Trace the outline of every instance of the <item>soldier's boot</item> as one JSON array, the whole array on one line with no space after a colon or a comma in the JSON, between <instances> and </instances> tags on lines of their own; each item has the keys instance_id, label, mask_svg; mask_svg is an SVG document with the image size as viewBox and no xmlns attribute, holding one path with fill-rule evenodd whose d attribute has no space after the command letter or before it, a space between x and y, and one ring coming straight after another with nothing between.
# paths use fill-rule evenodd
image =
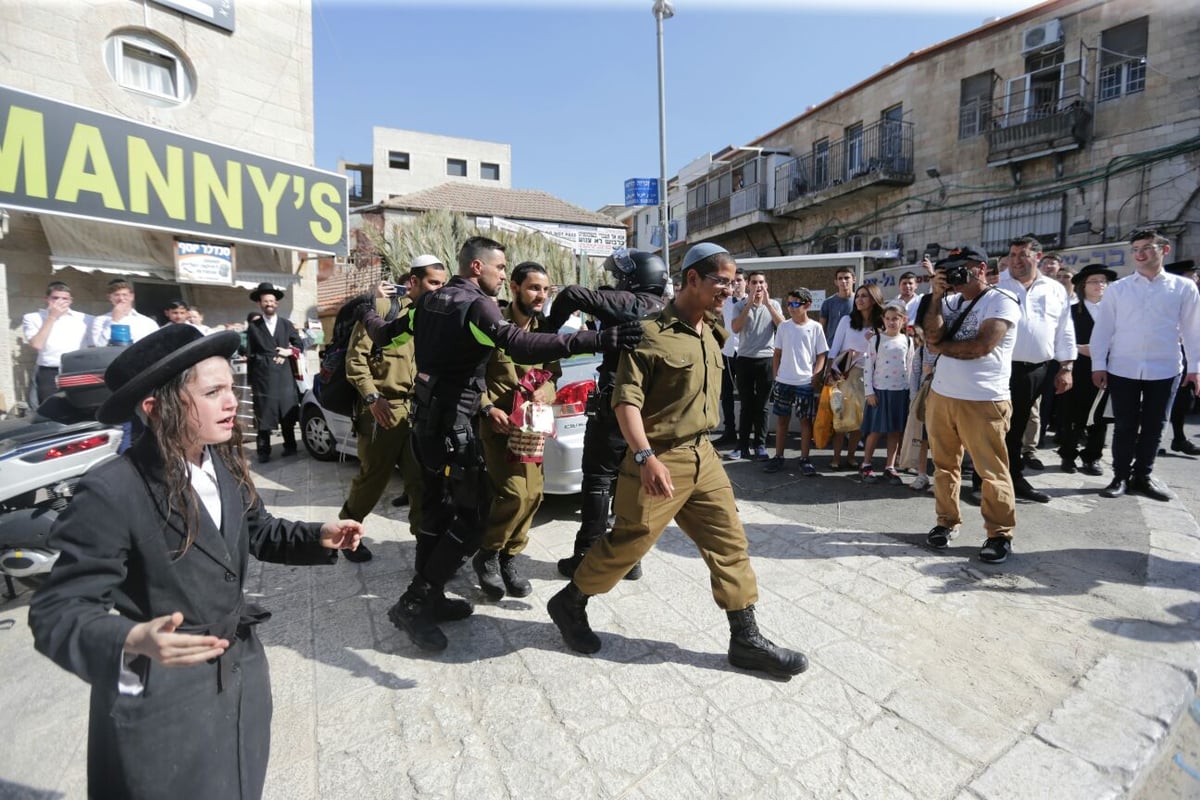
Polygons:
<instances>
[{"instance_id":1,"label":"soldier's boot","mask_svg":"<svg viewBox=\"0 0 1200 800\"><path fill-rule=\"evenodd\" d=\"M416 646L427 651L444 651L448 644L447 639L434 620L435 593L432 586L422 578L416 577L398 601L388 612L389 620L398 628L404 631Z\"/></svg>"},{"instance_id":2,"label":"soldier's boot","mask_svg":"<svg viewBox=\"0 0 1200 800\"><path fill-rule=\"evenodd\" d=\"M432 588L433 618L435 622L448 622L464 620L473 614L474 608L472 604L464 599L447 597L443 591Z\"/></svg>"},{"instance_id":3,"label":"soldier's boot","mask_svg":"<svg viewBox=\"0 0 1200 800\"><path fill-rule=\"evenodd\" d=\"M507 594L513 597L525 597L532 593L532 586L530 582L518 573L515 564L515 555L499 554L499 561L500 574Z\"/></svg>"},{"instance_id":4,"label":"soldier's boot","mask_svg":"<svg viewBox=\"0 0 1200 800\"><path fill-rule=\"evenodd\" d=\"M557 565L559 573L570 580L589 549L607 530L609 509L611 505L611 495L608 491L588 492L584 491L581 512L581 527L577 533L572 556L558 560Z\"/></svg>"},{"instance_id":5,"label":"soldier's boot","mask_svg":"<svg viewBox=\"0 0 1200 800\"><path fill-rule=\"evenodd\" d=\"M808 660L804 654L777 646L761 634L756 623L753 604L742 611L727 611L731 633L728 660L734 666L749 670L763 671L774 677L788 679L805 671L808 666Z\"/></svg>"},{"instance_id":6,"label":"soldier's boot","mask_svg":"<svg viewBox=\"0 0 1200 800\"><path fill-rule=\"evenodd\" d=\"M583 594L574 583L570 582L567 586L551 598L547 607L548 612L569 647L578 652L589 654L600 650L601 642L592 630L588 621L586 610L588 596Z\"/></svg>"},{"instance_id":7,"label":"soldier's boot","mask_svg":"<svg viewBox=\"0 0 1200 800\"><path fill-rule=\"evenodd\" d=\"M480 588L489 599L497 601L503 598L505 594L505 584L501 576L499 557L499 552L480 549L472 559L472 565L477 575Z\"/></svg>"}]
</instances>

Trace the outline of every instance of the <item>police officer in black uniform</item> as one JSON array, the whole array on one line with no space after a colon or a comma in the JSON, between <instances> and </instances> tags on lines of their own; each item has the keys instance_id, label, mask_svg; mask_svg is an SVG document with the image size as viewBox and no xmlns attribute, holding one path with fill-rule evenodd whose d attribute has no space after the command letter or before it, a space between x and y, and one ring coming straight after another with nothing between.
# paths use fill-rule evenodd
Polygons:
<instances>
[{"instance_id":1,"label":"police officer in black uniform","mask_svg":"<svg viewBox=\"0 0 1200 800\"><path fill-rule=\"evenodd\" d=\"M589 417L584 437L581 524L576 536L573 555L558 561L558 570L564 577L571 578L590 546L606 532L613 488L627 446L619 428L611 403L618 357L616 351L606 354L600 366L597 392L588 401ZM619 248L605 260L604 268L615 277L616 289L589 290L581 286L566 286L554 299L547 319L549 330L557 330L577 310L593 315L605 328L657 316L666 305L663 296L668 276L668 269L660 256L651 252ZM634 581L642 576L639 562L624 577Z\"/></svg>"},{"instance_id":2,"label":"police officer in black uniform","mask_svg":"<svg viewBox=\"0 0 1200 800\"><path fill-rule=\"evenodd\" d=\"M463 244L458 256L458 274L440 290L422 295L407 315L385 323L369 303L361 304L359 313L370 337L378 344L414 342L417 373L414 389L412 446L423 471L423 516L417 538L416 577L388 615L423 650L444 651L448 641L436 623L452 617L437 612L446 606L444 585L477 549L485 531L491 500L478 433L478 416L488 360L497 346L519 362L540 363L578 353L632 349L642 337L639 322L598 332L583 331L570 335L528 332L502 318L495 297L505 278L506 261L504 245L484 237L472 237Z\"/></svg>"}]
</instances>

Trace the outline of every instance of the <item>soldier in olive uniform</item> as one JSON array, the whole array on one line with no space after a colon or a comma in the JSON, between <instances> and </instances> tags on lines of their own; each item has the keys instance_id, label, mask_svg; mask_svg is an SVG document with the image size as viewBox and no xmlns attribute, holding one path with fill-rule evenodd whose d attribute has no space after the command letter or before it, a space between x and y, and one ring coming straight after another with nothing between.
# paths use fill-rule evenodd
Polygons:
<instances>
[{"instance_id":1,"label":"soldier in olive uniform","mask_svg":"<svg viewBox=\"0 0 1200 800\"><path fill-rule=\"evenodd\" d=\"M372 511L385 489L398 462L410 502L409 527L415 537L420 517L420 470L409 444L410 427L409 418L412 389L416 371L412 342L383 348L373 343L361 323L357 323L350 337L345 365L346 377L362 398L355 421L360 471L351 484L350 492L339 514L339 518L361 521ZM413 262L406 282L407 292L404 298L385 297L376 300L377 311L390 317L403 315L422 293L440 288L447 279L445 267L436 256L420 255ZM345 551L347 560L358 562L370 560L371 552L361 543L357 551Z\"/></svg>"},{"instance_id":2,"label":"soldier in olive uniform","mask_svg":"<svg viewBox=\"0 0 1200 800\"><path fill-rule=\"evenodd\" d=\"M588 551L569 585L550 600L547 610L570 648L583 653L596 653L602 644L588 623L586 608L588 597L610 591L649 550L673 518L697 546L709 569L714 600L727 613L731 630L728 658L732 665L786 679L807 669L805 655L774 645L758 631L753 608L758 596L756 578L749 561L745 531L736 513L735 498L720 458L707 435L719 422L722 361L721 345L706 321L706 314L719 312L736 272L735 260L721 247L704 242L691 248L684 258L680 290L658 319L644 323L643 340L635 351L621 355L612 403L629 448L621 465L616 494L616 525Z\"/></svg>"},{"instance_id":3,"label":"soldier in olive uniform","mask_svg":"<svg viewBox=\"0 0 1200 800\"><path fill-rule=\"evenodd\" d=\"M547 369L556 380L562 374L557 359L544 364L518 365L503 350L495 350L487 366L486 390L482 398L480 430L486 466L493 496L486 532L472 563L484 593L495 601L507 594L514 597L526 597L532 592L532 585L517 572L513 559L527 546L530 526L543 497L544 477L541 462L518 460L508 452L509 435L513 429L509 416L520 381L533 369ZM500 312L503 318L528 331L546 330L541 312L550 285L545 267L535 262L525 262L515 267L510 280L511 303ZM539 387L535 396L542 402L553 402L554 384L552 379Z\"/></svg>"}]
</instances>

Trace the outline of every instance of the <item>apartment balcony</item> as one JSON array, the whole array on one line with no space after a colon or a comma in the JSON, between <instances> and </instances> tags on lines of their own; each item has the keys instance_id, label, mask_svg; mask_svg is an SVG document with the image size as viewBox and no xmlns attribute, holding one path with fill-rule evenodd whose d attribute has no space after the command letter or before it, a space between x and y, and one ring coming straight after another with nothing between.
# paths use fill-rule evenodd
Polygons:
<instances>
[{"instance_id":1,"label":"apartment balcony","mask_svg":"<svg viewBox=\"0 0 1200 800\"><path fill-rule=\"evenodd\" d=\"M1092 118L1092 104L1082 96L1073 96L1016 110L993 117L993 126L988 132L988 166L999 166L1080 149L1086 146L1090 134Z\"/></svg>"},{"instance_id":2,"label":"apartment balcony","mask_svg":"<svg viewBox=\"0 0 1200 800\"><path fill-rule=\"evenodd\" d=\"M773 220L767 205L767 183L761 182L748 185L729 195L697 208L687 210L686 229L692 237L709 238L760 223L767 223Z\"/></svg>"},{"instance_id":3,"label":"apartment balcony","mask_svg":"<svg viewBox=\"0 0 1200 800\"><path fill-rule=\"evenodd\" d=\"M915 179L913 153L914 124L910 122L883 120L836 141L823 140L814 145L812 153L797 157L781 164L775 171L775 215L788 215L852 192L913 184Z\"/></svg>"}]
</instances>

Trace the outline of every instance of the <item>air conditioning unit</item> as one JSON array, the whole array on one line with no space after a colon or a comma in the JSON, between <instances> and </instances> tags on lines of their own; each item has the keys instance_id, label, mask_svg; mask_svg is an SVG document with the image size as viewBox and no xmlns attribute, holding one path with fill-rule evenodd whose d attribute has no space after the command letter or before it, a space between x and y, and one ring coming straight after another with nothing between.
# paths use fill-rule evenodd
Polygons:
<instances>
[{"instance_id":1,"label":"air conditioning unit","mask_svg":"<svg viewBox=\"0 0 1200 800\"><path fill-rule=\"evenodd\" d=\"M1025 30L1022 34L1022 55L1053 49L1061 45L1063 40L1063 34L1060 20L1054 19L1042 24Z\"/></svg>"},{"instance_id":2,"label":"air conditioning unit","mask_svg":"<svg viewBox=\"0 0 1200 800\"><path fill-rule=\"evenodd\" d=\"M902 237L898 234L884 234L870 238L868 250L874 251L883 250L898 250L902 249Z\"/></svg>"}]
</instances>

